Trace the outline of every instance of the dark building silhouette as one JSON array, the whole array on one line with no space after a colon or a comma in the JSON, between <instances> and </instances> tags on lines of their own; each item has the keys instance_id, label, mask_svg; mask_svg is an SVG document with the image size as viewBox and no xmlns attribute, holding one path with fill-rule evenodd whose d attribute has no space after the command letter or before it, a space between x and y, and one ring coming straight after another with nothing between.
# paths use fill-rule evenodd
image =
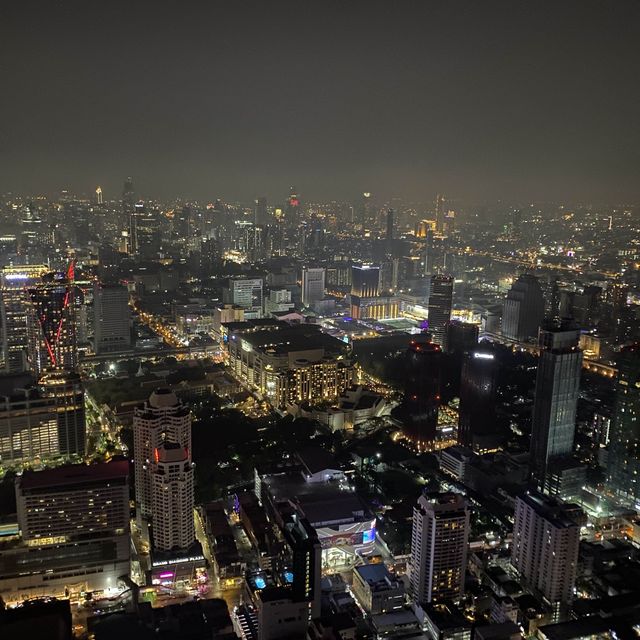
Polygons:
<instances>
[{"instance_id":1,"label":"dark building silhouette","mask_svg":"<svg viewBox=\"0 0 640 640\"><path fill-rule=\"evenodd\" d=\"M479 329L477 325L456 320L450 320L446 327L444 350L449 353L461 354L465 352L473 349L477 346L479 333Z\"/></svg>"},{"instance_id":2,"label":"dark building silhouette","mask_svg":"<svg viewBox=\"0 0 640 640\"><path fill-rule=\"evenodd\" d=\"M430 342L426 335L412 340L406 354L406 371L405 394L404 402L400 412L404 425L405 435L421 449L429 449L433 448L437 433L438 411L441 399L440 393L442 358L442 351L439 345Z\"/></svg>"},{"instance_id":3,"label":"dark building silhouette","mask_svg":"<svg viewBox=\"0 0 640 640\"><path fill-rule=\"evenodd\" d=\"M479 451L492 447L493 441L497 440L496 415L496 396L497 362L494 354L491 349L480 347L475 350L466 353L463 358L460 392L459 419L458 428L458 440L460 444Z\"/></svg>"},{"instance_id":4,"label":"dark building silhouette","mask_svg":"<svg viewBox=\"0 0 640 640\"><path fill-rule=\"evenodd\" d=\"M623 348L617 357L618 376L616 382L616 395L614 412L611 427L607 475L610 488L620 496L634 502L640 498L640 345L636 344Z\"/></svg>"}]
</instances>

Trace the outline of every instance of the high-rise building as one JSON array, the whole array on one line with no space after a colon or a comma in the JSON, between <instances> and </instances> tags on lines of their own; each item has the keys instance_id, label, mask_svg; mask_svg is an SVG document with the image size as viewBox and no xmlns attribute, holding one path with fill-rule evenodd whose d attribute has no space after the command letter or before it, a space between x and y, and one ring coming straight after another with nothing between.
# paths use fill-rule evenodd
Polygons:
<instances>
[{"instance_id":1,"label":"high-rise building","mask_svg":"<svg viewBox=\"0 0 640 640\"><path fill-rule=\"evenodd\" d=\"M302 302L304 306L311 306L314 302L318 302L324 298L325 286L325 268L314 268L304 267L302 271Z\"/></svg>"},{"instance_id":2,"label":"high-rise building","mask_svg":"<svg viewBox=\"0 0 640 640\"><path fill-rule=\"evenodd\" d=\"M52 372L43 375L38 385L33 385L33 380L28 376L5 378L6 388L0 392L0 461L7 468L57 461L75 455L84 456L86 443L84 393L82 382L79 375L73 372Z\"/></svg>"},{"instance_id":3,"label":"high-rise building","mask_svg":"<svg viewBox=\"0 0 640 640\"><path fill-rule=\"evenodd\" d=\"M445 199L442 194L437 194L436 199L436 230L438 233L442 233L444 229L444 225L445 219L444 220L445 213L444 209Z\"/></svg>"},{"instance_id":4,"label":"high-rise building","mask_svg":"<svg viewBox=\"0 0 640 640\"><path fill-rule=\"evenodd\" d=\"M267 204L267 198L263 197L260 197L254 200L254 225L264 225L269 223L269 218Z\"/></svg>"},{"instance_id":5,"label":"high-rise building","mask_svg":"<svg viewBox=\"0 0 640 640\"><path fill-rule=\"evenodd\" d=\"M37 378L47 371L74 371L77 365L75 306L73 302L73 281L61 273L51 273L42 276L42 282L28 289L29 303L29 311L27 316L29 340L29 366Z\"/></svg>"},{"instance_id":6,"label":"high-rise building","mask_svg":"<svg viewBox=\"0 0 640 640\"><path fill-rule=\"evenodd\" d=\"M446 332L447 326L451 318L452 301L453 293L453 277L442 275L433 275L431 278L431 285L428 306L428 314L429 330L432 335L433 341L437 344L443 346L445 342Z\"/></svg>"},{"instance_id":7,"label":"high-rise building","mask_svg":"<svg viewBox=\"0 0 640 640\"><path fill-rule=\"evenodd\" d=\"M45 265L22 265L11 267L3 267L0 273L0 325L1 337L0 370L9 373L17 373L28 370L28 313L30 302L28 289L39 283L42 277L48 270Z\"/></svg>"},{"instance_id":8,"label":"high-rise building","mask_svg":"<svg viewBox=\"0 0 640 640\"><path fill-rule=\"evenodd\" d=\"M131 348L131 337L129 297L127 289L124 285L110 285L96 282L94 286L94 349L96 353L100 354L126 351Z\"/></svg>"},{"instance_id":9,"label":"high-rise building","mask_svg":"<svg viewBox=\"0 0 640 640\"><path fill-rule=\"evenodd\" d=\"M561 505L550 499L534 493L528 493L517 498L511 552L511 562L527 585L539 591L550 604L565 603L572 599L578 560L580 529L578 525L567 517Z\"/></svg>"},{"instance_id":10,"label":"high-rise building","mask_svg":"<svg viewBox=\"0 0 640 640\"><path fill-rule=\"evenodd\" d=\"M153 392L145 403L134 410L133 423L136 500L140 517L149 518L153 516L153 497L151 473L151 466L157 451L166 440L180 445L187 450L191 450L191 416L189 408L184 405L169 388L159 388Z\"/></svg>"},{"instance_id":11,"label":"high-rise building","mask_svg":"<svg viewBox=\"0 0 640 640\"><path fill-rule=\"evenodd\" d=\"M429 341L426 336L420 336L412 339L406 353L405 384L405 392L403 404L400 411L403 423L403 431L409 440L415 443L420 449L433 449L437 434L438 412L440 404L440 394L442 359L442 350L439 346Z\"/></svg>"},{"instance_id":12,"label":"high-rise building","mask_svg":"<svg viewBox=\"0 0 640 640\"><path fill-rule=\"evenodd\" d=\"M386 239L388 243L394 239L395 214L393 209L389 208L386 215Z\"/></svg>"},{"instance_id":13,"label":"high-rise building","mask_svg":"<svg viewBox=\"0 0 640 640\"><path fill-rule=\"evenodd\" d=\"M444 350L449 353L462 354L473 349L477 346L479 333L479 329L478 325L457 320L450 320L447 324L445 332L445 342L443 346Z\"/></svg>"},{"instance_id":14,"label":"high-rise building","mask_svg":"<svg viewBox=\"0 0 640 640\"><path fill-rule=\"evenodd\" d=\"M118 579L130 571L129 506L128 461L114 461L108 463L69 465L41 471L26 471L16 478L16 503L21 542L15 546L5 545L0 552L0 589L4 594L13 593L21 597L49 595L80 595L80 591L106 590L117 586Z\"/></svg>"},{"instance_id":15,"label":"high-rise building","mask_svg":"<svg viewBox=\"0 0 640 640\"><path fill-rule=\"evenodd\" d=\"M359 212L358 219L359 224L365 229L371 222L373 217L372 194L369 192L363 192L361 198L358 208Z\"/></svg>"},{"instance_id":16,"label":"high-rise building","mask_svg":"<svg viewBox=\"0 0 640 640\"><path fill-rule=\"evenodd\" d=\"M609 487L617 494L633 503L640 501L640 345L630 345L622 348L617 358L618 375L615 385L616 394L614 412L610 429L607 474Z\"/></svg>"},{"instance_id":17,"label":"high-rise building","mask_svg":"<svg viewBox=\"0 0 640 640\"><path fill-rule=\"evenodd\" d=\"M353 265L351 271L352 275L351 280L351 295L361 297L377 297L379 294L380 272L380 267L375 265L360 264L362 265Z\"/></svg>"},{"instance_id":18,"label":"high-rise building","mask_svg":"<svg viewBox=\"0 0 640 640\"><path fill-rule=\"evenodd\" d=\"M134 213L135 197L134 187L132 178L128 177L124 183L122 195L122 228L130 229L131 217Z\"/></svg>"},{"instance_id":19,"label":"high-rise building","mask_svg":"<svg viewBox=\"0 0 640 640\"><path fill-rule=\"evenodd\" d=\"M411 560L409 576L409 590L415 602L420 604L450 600L458 600L463 596L464 589L469 531L469 511L465 500L462 495L454 493L424 493L418 500L413 512L413 522L411 546Z\"/></svg>"},{"instance_id":20,"label":"high-rise building","mask_svg":"<svg viewBox=\"0 0 640 640\"><path fill-rule=\"evenodd\" d=\"M380 295L381 283L381 270L379 265L360 264L351 266L351 316L356 319L370 319L393 318L397 317L399 304L397 297Z\"/></svg>"},{"instance_id":21,"label":"high-rise building","mask_svg":"<svg viewBox=\"0 0 640 640\"><path fill-rule=\"evenodd\" d=\"M480 347L464 354L461 379L458 430L458 442L462 445L473 449L477 451L483 448L483 437L496 432L496 388L497 366L494 353L490 350Z\"/></svg>"},{"instance_id":22,"label":"high-rise building","mask_svg":"<svg viewBox=\"0 0 640 640\"><path fill-rule=\"evenodd\" d=\"M541 490L551 493L564 490L550 487L552 469L557 470L559 462L563 462L573 454L576 413L583 354L578 347L580 331L569 321L560 322L548 320L540 329L539 336L540 356L538 362L532 419L531 456L531 468L533 480Z\"/></svg>"},{"instance_id":23,"label":"high-rise building","mask_svg":"<svg viewBox=\"0 0 640 640\"><path fill-rule=\"evenodd\" d=\"M170 440L166 434L164 442L155 449L151 463L151 484L153 501L152 508L152 535L154 550L162 552L189 549L195 541L194 508L194 471L189 447Z\"/></svg>"},{"instance_id":24,"label":"high-rise building","mask_svg":"<svg viewBox=\"0 0 640 640\"><path fill-rule=\"evenodd\" d=\"M291 185L285 211L285 221L287 226L291 228L295 228L301 223L301 206L300 199L297 193L296 187Z\"/></svg>"},{"instance_id":25,"label":"high-rise building","mask_svg":"<svg viewBox=\"0 0 640 640\"><path fill-rule=\"evenodd\" d=\"M263 278L236 278L229 280L228 285L223 292L223 303L236 305L244 309L244 319L251 319L261 318L263 313Z\"/></svg>"},{"instance_id":26,"label":"high-rise building","mask_svg":"<svg viewBox=\"0 0 640 640\"><path fill-rule=\"evenodd\" d=\"M506 338L516 341L524 341L536 336L544 314L544 297L538 280L533 274L522 274L513 284L506 297L503 310L502 333Z\"/></svg>"}]
</instances>

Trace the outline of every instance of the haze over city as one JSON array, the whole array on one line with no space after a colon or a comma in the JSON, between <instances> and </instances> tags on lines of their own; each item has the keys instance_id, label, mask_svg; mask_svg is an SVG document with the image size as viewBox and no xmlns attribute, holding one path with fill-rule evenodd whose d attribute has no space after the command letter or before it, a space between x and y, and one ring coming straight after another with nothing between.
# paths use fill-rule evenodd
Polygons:
<instances>
[{"instance_id":1,"label":"haze over city","mask_svg":"<svg viewBox=\"0 0 640 640\"><path fill-rule=\"evenodd\" d=\"M13 2L0 9L0 547L0 638L38 640L629 640L640 637L640 5L626 1L346 2L66 2Z\"/></svg>"}]
</instances>

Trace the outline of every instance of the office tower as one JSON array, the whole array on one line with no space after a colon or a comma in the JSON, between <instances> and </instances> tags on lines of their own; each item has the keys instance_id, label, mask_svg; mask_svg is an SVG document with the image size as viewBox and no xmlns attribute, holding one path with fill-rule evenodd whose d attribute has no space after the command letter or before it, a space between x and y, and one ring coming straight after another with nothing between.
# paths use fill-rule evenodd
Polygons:
<instances>
[{"instance_id":1,"label":"office tower","mask_svg":"<svg viewBox=\"0 0 640 640\"><path fill-rule=\"evenodd\" d=\"M190 447L171 441L169 435L165 435L165 441L155 449L150 469L151 473L152 502L152 536L154 549L161 552L176 550L188 550L195 542L194 510L194 492L193 465L191 461Z\"/></svg>"},{"instance_id":2,"label":"office tower","mask_svg":"<svg viewBox=\"0 0 640 640\"><path fill-rule=\"evenodd\" d=\"M607 470L608 486L617 494L635 504L640 498L640 349L637 345L622 347L617 359L618 375L615 385L615 403L609 439L610 440Z\"/></svg>"},{"instance_id":3,"label":"office tower","mask_svg":"<svg viewBox=\"0 0 640 640\"><path fill-rule=\"evenodd\" d=\"M462 597L464 590L469 530L469 511L465 500L462 495L454 493L424 493L419 499L413 511L413 519L409 581L410 592L415 602L421 604L450 600L457 600Z\"/></svg>"},{"instance_id":4,"label":"office tower","mask_svg":"<svg viewBox=\"0 0 640 640\"><path fill-rule=\"evenodd\" d=\"M503 310L502 333L506 338L516 341L524 341L536 336L544 314L544 297L538 279L530 274L522 274L513 284L506 297Z\"/></svg>"},{"instance_id":5,"label":"office tower","mask_svg":"<svg viewBox=\"0 0 640 640\"><path fill-rule=\"evenodd\" d=\"M446 326L445 334L444 351L450 353L461 354L475 348L478 344L479 328L477 325L456 320L450 320Z\"/></svg>"},{"instance_id":6,"label":"office tower","mask_svg":"<svg viewBox=\"0 0 640 640\"><path fill-rule=\"evenodd\" d=\"M237 278L228 280L228 285L223 292L223 303L236 305L244 309L244 315L245 319L254 319L262 317L263 309L263 282L262 278Z\"/></svg>"},{"instance_id":7,"label":"office tower","mask_svg":"<svg viewBox=\"0 0 640 640\"><path fill-rule=\"evenodd\" d=\"M577 323L584 328L589 328L595 326L600 317L600 299L602 291L601 287L595 286L587 286L574 294L573 303L573 317Z\"/></svg>"},{"instance_id":8,"label":"office tower","mask_svg":"<svg viewBox=\"0 0 640 640\"><path fill-rule=\"evenodd\" d=\"M511 552L511 562L527 585L539 591L550 604L565 603L571 600L576 577L580 532L579 526L568 518L559 504L550 499L536 493L528 493L517 498Z\"/></svg>"},{"instance_id":9,"label":"office tower","mask_svg":"<svg viewBox=\"0 0 640 640\"><path fill-rule=\"evenodd\" d=\"M445 198L441 193L436 196L436 230L438 233L442 233L444 229L444 208Z\"/></svg>"},{"instance_id":10,"label":"office tower","mask_svg":"<svg viewBox=\"0 0 640 640\"><path fill-rule=\"evenodd\" d=\"M0 275L0 330L2 334L0 361L0 370L9 373L18 373L26 370L28 366L28 324L27 320L30 303L28 289L40 282L41 278L47 271L47 267L43 265L23 265L2 268Z\"/></svg>"},{"instance_id":11,"label":"office tower","mask_svg":"<svg viewBox=\"0 0 640 640\"><path fill-rule=\"evenodd\" d=\"M431 277L435 269L435 259L434 240L433 231L430 226L425 233L424 265L423 275Z\"/></svg>"},{"instance_id":12,"label":"office tower","mask_svg":"<svg viewBox=\"0 0 640 640\"><path fill-rule=\"evenodd\" d=\"M41 471L26 471L16 478L15 486L18 523L22 542L14 546L5 545L0 553L0 588L4 594L11 591L22 596L62 595L66 589L78 595L81 590L104 590L116 586L120 576L129 574L130 564L128 461L114 461L108 463L69 465ZM14 574L6 579L12 568Z\"/></svg>"},{"instance_id":13,"label":"office tower","mask_svg":"<svg viewBox=\"0 0 640 640\"><path fill-rule=\"evenodd\" d=\"M31 376L8 377L4 379L5 387L0 390L0 459L5 467L12 468L57 460L74 455L82 456L85 452L86 443L84 393L82 382L78 374L73 372L48 372L41 377L39 384L33 385Z\"/></svg>"},{"instance_id":14,"label":"office tower","mask_svg":"<svg viewBox=\"0 0 640 640\"><path fill-rule=\"evenodd\" d=\"M165 440L179 444L187 450L191 450L191 416L189 408L184 405L169 388L159 388L153 392L145 403L134 410L133 423L136 500L139 514L144 518L151 518L153 501L151 475L151 464L155 457L155 452Z\"/></svg>"},{"instance_id":15,"label":"office tower","mask_svg":"<svg viewBox=\"0 0 640 640\"><path fill-rule=\"evenodd\" d=\"M571 321L546 321L540 330L539 337L540 356L538 362L532 419L531 456L532 481L542 490L551 494L564 489L550 487L552 476L551 471L557 472L560 467L560 463L568 460L573 452L576 414L583 355L578 347L579 331Z\"/></svg>"},{"instance_id":16,"label":"office tower","mask_svg":"<svg viewBox=\"0 0 640 640\"><path fill-rule=\"evenodd\" d=\"M300 517L296 512L285 518L282 528L282 533L289 550L288 557L290 565L282 568L292 573L291 588L292 601L297 602L309 602L310 617L316 617L320 614L322 569L321 571L322 549L316 532L307 519Z\"/></svg>"},{"instance_id":17,"label":"office tower","mask_svg":"<svg viewBox=\"0 0 640 640\"><path fill-rule=\"evenodd\" d=\"M254 200L254 225L264 225L269 223L269 218L267 206L267 200L265 197L261 197Z\"/></svg>"},{"instance_id":18,"label":"office tower","mask_svg":"<svg viewBox=\"0 0 640 640\"><path fill-rule=\"evenodd\" d=\"M361 226L365 228L369 225L373 217L372 196L371 192L364 192L362 194L360 202L358 207L359 211L358 221Z\"/></svg>"},{"instance_id":19,"label":"office tower","mask_svg":"<svg viewBox=\"0 0 640 640\"><path fill-rule=\"evenodd\" d=\"M302 271L302 302L304 306L308 307L324 298L325 286L325 268L314 268L304 267Z\"/></svg>"},{"instance_id":20,"label":"office tower","mask_svg":"<svg viewBox=\"0 0 640 640\"><path fill-rule=\"evenodd\" d=\"M122 222L121 227L130 231L131 217L134 213L135 197L133 182L131 177L129 177L125 180L122 195Z\"/></svg>"},{"instance_id":21,"label":"office tower","mask_svg":"<svg viewBox=\"0 0 640 640\"><path fill-rule=\"evenodd\" d=\"M96 189L96 201L98 205L102 205L103 203L103 194L102 190L100 186L99 185Z\"/></svg>"},{"instance_id":22,"label":"office tower","mask_svg":"<svg viewBox=\"0 0 640 640\"><path fill-rule=\"evenodd\" d=\"M381 270L379 265L360 264L351 266L351 316L356 319L370 319L395 318L398 314L398 299L392 296L384 296L380 294L380 288Z\"/></svg>"},{"instance_id":23,"label":"office tower","mask_svg":"<svg viewBox=\"0 0 640 640\"><path fill-rule=\"evenodd\" d=\"M353 265L351 269L352 277L351 294L360 297L375 297L379 295L379 290L380 270L379 266L362 264L364 265Z\"/></svg>"},{"instance_id":24,"label":"office tower","mask_svg":"<svg viewBox=\"0 0 640 640\"><path fill-rule=\"evenodd\" d=\"M395 215L393 209L389 208L386 215L386 240L389 242L394 239L394 235Z\"/></svg>"},{"instance_id":25,"label":"office tower","mask_svg":"<svg viewBox=\"0 0 640 640\"><path fill-rule=\"evenodd\" d=\"M77 365L77 354L75 308L73 303L74 287L72 280L61 273L52 273L42 276L42 282L28 289L29 307L27 316L29 340L29 365L37 379L46 371L74 371Z\"/></svg>"},{"instance_id":26,"label":"office tower","mask_svg":"<svg viewBox=\"0 0 640 640\"><path fill-rule=\"evenodd\" d=\"M429 331L432 335L433 341L440 346L444 345L447 325L451 319L451 315L453 291L453 278L449 276L439 275L433 275L431 278L431 283L428 307L428 313Z\"/></svg>"},{"instance_id":27,"label":"office tower","mask_svg":"<svg viewBox=\"0 0 640 640\"><path fill-rule=\"evenodd\" d=\"M128 351L131 347L131 338L129 296L126 286L120 285L95 282L93 291L94 307L94 349L97 354L101 354Z\"/></svg>"},{"instance_id":28,"label":"office tower","mask_svg":"<svg viewBox=\"0 0 640 640\"><path fill-rule=\"evenodd\" d=\"M292 186L288 197L285 212L285 222L287 227L295 228L301 223L301 204L296 188Z\"/></svg>"},{"instance_id":29,"label":"office tower","mask_svg":"<svg viewBox=\"0 0 640 640\"><path fill-rule=\"evenodd\" d=\"M412 339L406 353L405 382L405 393L401 413L404 425L403 430L408 439L415 443L420 449L427 450L433 449L437 434L438 410L440 403L440 393L442 358L442 352L439 346L429 341L426 336L420 336Z\"/></svg>"},{"instance_id":30,"label":"office tower","mask_svg":"<svg viewBox=\"0 0 640 640\"><path fill-rule=\"evenodd\" d=\"M496 391L497 363L491 350L481 347L464 355L461 379L458 430L458 441L461 445L477 450L482 447L482 437L495 432L496 426Z\"/></svg>"}]
</instances>

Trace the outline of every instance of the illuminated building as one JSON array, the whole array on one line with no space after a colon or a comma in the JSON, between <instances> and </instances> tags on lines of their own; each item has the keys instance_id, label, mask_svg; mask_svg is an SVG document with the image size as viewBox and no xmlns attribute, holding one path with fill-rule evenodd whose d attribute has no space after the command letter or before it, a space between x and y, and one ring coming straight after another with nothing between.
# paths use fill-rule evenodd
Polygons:
<instances>
[{"instance_id":1,"label":"illuminated building","mask_svg":"<svg viewBox=\"0 0 640 640\"><path fill-rule=\"evenodd\" d=\"M442 358L442 349L423 336L412 340L406 353L406 367L405 396L400 412L405 436L420 448L429 450L434 448L437 435L438 413L440 402L440 393Z\"/></svg>"},{"instance_id":2,"label":"illuminated building","mask_svg":"<svg viewBox=\"0 0 640 640\"><path fill-rule=\"evenodd\" d=\"M409 576L409 590L416 603L428 603L449 600L458 600L463 596L465 578L469 529L469 511L465 500L462 495L454 493L424 493L419 499L413 511L413 521L411 547L411 560Z\"/></svg>"},{"instance_id":3,"label":"illuminated building","mask_svg":"<svg viewBox=\"0 0 640 640\"><path fill-rule=\"evenodd\" d=\"M372 221L374 216L372 202L372 194L369 192L363 192L361 198L359 205L359 218L358 223L364 228L370 225Z\"/></svg>"},{"instance_id":4,"label":"illuminated building","mask_svg":"<svg viewBox=\"0 0 640 640\"><path fill-rule=\"evenodd\" d=\"M539 591L549 603L565 603L572 599L576 576L580 538L580 527L565 515L561 506L554 501L541 495L528 493L516 498L515 517L511 550L511 562L527 585Z\"/></svg>"},{"instance_id":5,"label":"illuminated building","mask_svg":"<svg viewBox=\"0 0 640 640\"><path fill-rule=\"evenodd\" d=\"M355 381L355 372L348 345L342 341L320 331L317 325L288 325L274 320L269 326L262 328L249 322L230 325L227 343L230 359L230 365L237 377L250 387L256 389L275 407L283 409L289 404L297 404L306 401L312 404L337 398Z\"/></svg>"},{"instance_id":6,"label":"illuminated building","mask_svg":"<svg viewBox=\"0 0 640 640\"><path fill-rule=\"evenodd\" d=\"M12 387L3 391L5 395L0 395L0 460L5 467L17 467L21 465L52 461L74 455L84 455L86 445L84 391L81 379L76 372L50 372L41 377L39 384L33 386L29 377L21 381L13 377L6 381Z\"/></svg>"},{"instance_id":7,"label":"illuminated building","mask_svg":"<svg viewBox=\"0 0 640 640\"><path fill-rule=\"evenodd\" d=\"M85 591L104 591L117 588L119 578L130 572L129 507L128 461L118 461L88 465L70 465L36 472L27 471L16 478L16 502L21 541L13 545L4 545L0 551L0 593L23 597L78 595Z\"/></svg>"},{"instance_id":8,"label":"illuminated building","mask_svg":"<svg viewBox=\"0 0 640 640\"><path fill-rule=\"evenodd\" d=\"M314 268L304 267L302 271L302 302L304 306L308 307L324 298L325 288L325 268Z\"/></svg>"},{"instance_id":9,"label":"illuminated building","mask_svg":"<svg viewBox=\"0 0 640 640\"><path fill-rule=\"evenodd\" d=\"M191 461L190 448L172 441L166 435L164 442L154 450L154 455L151 463L152 511L152 535L154 550L162 552L190 549L195 541L194 508L194 490L193 465Z\"/></svg>"},{"instance_id":10,"label":"illuminated building","mask_svg":"<svg viewBox=\"0 0 640 640\"><path fill-rule=\"evenodd\" d=\"M159 388L153 392L145 403L134 410L133 423L136 500L139 515L145 519L153 516L153 498L151 474L151 466L155 457L155 453L165 440L179 444L189 450L191 449L191 416L189 408L182 403L169 388Z\"/></svg>"},{"instance_id":11,"label":"illuminated building","mask_svg":"<svg viewBox=\"0 0 640 640\"><path fill-rule=\"evenodd\" d=\"M640 500L640 347L633 345L623 348L617 357L618 376L615 384L616 396L609 437L609 449L607 475L609 487L620 496L634 503Z\"/></svg>"},{"instance_id":12,"label":"illuminated building","mask_svg":"<svg viewBox=\"0 0 640 640\"><path fill-rule=\"evenodd\" d=\"M223 293L223 303L235 305L244 309L244 315L245 319L261 318L263 311L263 278L236 278L228 280L228 284Z\"/></svg>"},{"instance_id":13,"label":"illuminated building","mask_svg":"<svg viewBox=\"0 0 640 640\"><path fill-rule=\"evenodd\" d=\"M42 282L28 289L29 302L28 323L29 347L29 365L37 378L47 371L73 371L77 365L77 352L74 295L72 278L67 278L63 273L51 273L42 277Z\"/></svg>"},{"instance_id":14,"label":"illuminated building","mask_svg":"<svg viewBox=\"0 0 640 640\"><path fill-rule=\"evenodd\" d=\"M96 282L94 286L94 351L99 354L125 351L131 348L131 335L129 299L127 288L121 285L109 285Z\"/></svg>"},{"instance_id":15,"label":"illuminated building","mask_svg":"<svg viewBox=\"0 0 640 640\"><path fill-rule=\"evenodd\" d=\"M453 277L442 275L433 275L431 278L431 283L428 307L428 314L429 330L435 343L442 346L445 342L446 332L447 326L450 321L451 317L453 290Z\"/></svg>"},{"instance_id":16,"label":"illuminated building","mask_svg":"<svg viewBox=\"0 0 640 640\"><path fill-rule=\"evenodd\" d=\"M0 359L1 369L8 373L17 373L27 370L28 332L27 320L30 301L27 289L40 282L41 278L48 270L45 265L23 265L14 267L4 267L0 273L0 329L2 336Z\"/></svg>"},{"instance_id":17,"label":"illuminated building","mask_svg":"<svg viewBox=\"0 0 640 640\"><path fill-rule=\"evenodd\" d=\"M351 269L351 316L355 319L373 319L394 318L398 317L399 307L399 300L393 296L380 296L380 267L376 265L353 265Z\"/></svg>"},{"instance_id":18,"label":"illuminated building","mask_svg":"<svg viewBox=\"0 0 640 640\"><path fill-rule=\"evenodd\" d=\"M97 204L102 206L103 202L103 194L102 190L100 186L98 186L95 191L97 199Z\"/></svg>"},{"instance_id":19,"label":"illuminated building","mask_svg":"<svg viewBox=\"0 0 640 640\"><path fill-rule=\"evenodd\" d=\"M477 452L483 449L483 441L491 434L495 433L496 425L496 387L497 365L494 354L487 350L480 348L465 354L463 361L461 380L458 431L458 441L461 445L471 448Z\"/></svg>"},{"instance_id":20,"label":"illuminated building","mask_svg":"<svg viewBox=\"0 0 640 640\"><path fill-rule=\"evenodd\" d=\"M524 341L537 335L538 329L542 321L544 313L544 297L538 279L530 274L522 274L513 284L506 297L503 308L502 333L508 339L516 341Z\"/></svg>"},{"instance_id":21,"label":"illuminated building","mask_svg":"<svg viewBox=\"0 0 640 640\"><path fill-rule=\"evenodd\" d=\"M254 225L264 225L269 223L269 218L267 206L267 200L265 197L261 197L254 200Z\"/></svg>"},{"instance_id":22,"label":"illuminated building","mask_svg":"<svg viewBox=\"0 0 640 640\"><path fill-rule=\"evenodd\" d=\"M564 492L565 490L550 486L551 470L557 471L560 467L559 462L568 460L573 452L576 414L583 355L578 346L580 331L570 322L547 321L541 328L539 335L540 356L538 362L532 419L531 456L531 465L532 477L537 486L546 493Z\"/></svg>"},{"instance_id":23,"label":"illuminated building","mask_svg":"<svg viewBox=\"0 0 640 640\"><path fill-rule=\"evenodd\" d=\"M287 227L295 228L301 223L301 206L299 197L296 188L292 186L288 197L285 212L285 222Z\"/></svg>"},{"instance_id":24,"label":"illuminated building","mask_svg":"<svg viewBox=\"0 0 640 640\"><path fill-rule=\"evenodd\" d=\"M404 582L392 575L384 564L366 564L354 568L352 590L354 595L367 614L372 615L391 612L399 610L404 606L405 596Z\"/></svg>"}]
</instances>

